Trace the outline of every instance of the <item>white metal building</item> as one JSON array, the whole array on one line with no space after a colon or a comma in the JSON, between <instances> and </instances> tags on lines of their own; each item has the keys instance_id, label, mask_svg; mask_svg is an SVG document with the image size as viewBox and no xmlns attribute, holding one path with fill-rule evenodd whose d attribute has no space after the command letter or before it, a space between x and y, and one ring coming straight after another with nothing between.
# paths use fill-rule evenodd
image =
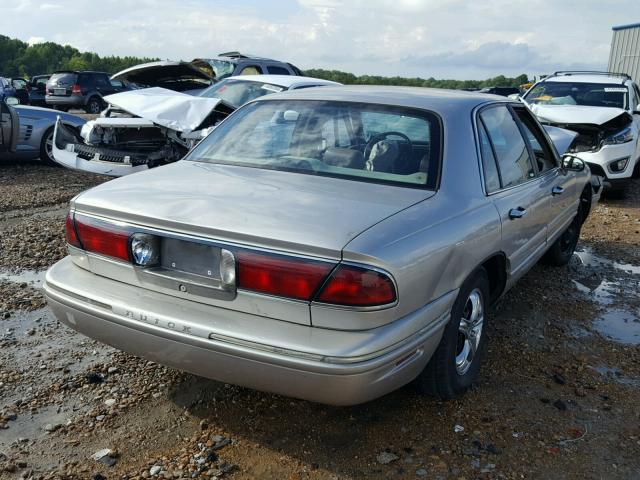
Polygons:
<instances>
[{"instance_id":1,"label":"white metal building","mask_svg":"<svg viewBox=\"0 0 640 480\"><path fill-rule=\"evenodd\" d=\"M613 33L608 68L608 72L626 73L630 75L636 83L640 84L640 23L612 27Z\"/></svg>"}]
</instances>

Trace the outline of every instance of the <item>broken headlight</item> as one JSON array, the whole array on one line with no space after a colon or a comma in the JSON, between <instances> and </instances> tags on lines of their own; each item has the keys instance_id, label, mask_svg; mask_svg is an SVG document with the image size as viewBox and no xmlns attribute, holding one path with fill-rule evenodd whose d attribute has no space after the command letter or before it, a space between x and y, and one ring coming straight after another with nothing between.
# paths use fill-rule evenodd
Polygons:
<instances>
[{"instance_id":1,"label":"broken headlight","mask_svg":"<svg viewBox=\"0 0 640 480\"><path fill-rule=\"evenodd\" d=\"M622 130L614 134L604 138L603 145L616 145L625 143L629 142L633 140L633 133L631 127L627 127Z\"/></svg>"}]
</instances>

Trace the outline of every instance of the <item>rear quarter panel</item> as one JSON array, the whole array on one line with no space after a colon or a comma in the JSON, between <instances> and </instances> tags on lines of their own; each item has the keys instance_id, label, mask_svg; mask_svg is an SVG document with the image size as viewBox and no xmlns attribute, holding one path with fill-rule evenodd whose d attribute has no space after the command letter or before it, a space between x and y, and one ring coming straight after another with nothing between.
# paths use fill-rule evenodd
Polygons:
<instances>
[{"instance_id":1,"label":"rear quarter panel","mask_svg":"<svg viewBox=\"0 0 640 480\"><path fill-rule=\"evenodd\" d=\"M371 322L372 326L398 319L458 289L469 275L490 256L500 252L501 224L497 210L483 192L470 112L463 110L443 116L443 160L440 187L434 196L410 207L369 228L344 247L343 260L377 266L389 272L397 283L398 303L393 308L362 314L364 324ZM331 312L312 306L313 325L331 325Z\"/></svg>"}]
</instances>

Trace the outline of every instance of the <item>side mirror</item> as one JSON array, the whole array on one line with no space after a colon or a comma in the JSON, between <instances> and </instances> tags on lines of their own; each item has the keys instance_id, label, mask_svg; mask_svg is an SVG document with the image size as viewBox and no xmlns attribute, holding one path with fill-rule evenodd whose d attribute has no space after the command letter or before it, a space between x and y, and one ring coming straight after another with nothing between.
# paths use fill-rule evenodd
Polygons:
<instances>
[{"instance_id":1,"label":"side mirror","mask_svg":"<svg viewBox=\"0 0 640 480\"><path fill-rule=\"evenodd\" d=\"M580 172L584 170L586 165L584 161L580 158L571 154L567 154L562 156L562 168L566 170Z\"/></svg>"},{"instance_id":2,"label":"side mirror","mask_svg":"<svg viewBox=\"0 0 640 480\"><path fill-rule=\"evenodd\" d=\"M18 98L14 97L7 97L5 100L6 104L9 106L14 106L19 105L19 102Z\"/></svg>"}]
</instances>

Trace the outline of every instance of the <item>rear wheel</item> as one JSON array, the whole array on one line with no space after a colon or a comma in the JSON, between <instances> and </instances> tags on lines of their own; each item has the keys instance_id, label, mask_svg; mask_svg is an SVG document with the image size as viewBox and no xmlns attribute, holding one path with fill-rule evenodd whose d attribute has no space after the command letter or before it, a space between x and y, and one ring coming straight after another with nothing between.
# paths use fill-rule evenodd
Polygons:
<instances>
[{"instance_id":1,"label":"rear wheel","mask_svg":"<svg viewBox=\"0 0 640 480\"><path fill-rule=\"evenodd\" d=\"M99 114L102 110L102 100L98 97L94 96L89 99L85 108L86 112L92 114Z\"/></svg>"},{"instance_id":2,"label":"rear wheel","mask_svg":"<svg viewBox=\"0 0 640 480\"><path fill-rule=\"evenodd\" d=\"M489 298L489 284L487 272L484 268L480 268L465 281L452 308L451 318L446 327L439 345L425 369L418 377L415 382L418 391L438 396L443 399L451 399L467 391L472 385L477 376L481 364L486 342L486 323L485 308Z\"/></svg>"},{"instance_id":3,"label":"rear wheel","mask_svg":"<svg viewBox=\"0 0 640 480\"><path fill-rule=\"evenodd\" d=\"M553 244L545 254L542 259L545 264L557 266L563 266L568 264L575 251L580 235L581 228L583 223L583 210L580 203L575 217L571 223L567 228Z\"/></svg>"},{"instance_id":4,"label":"rear wheel","mask_svg":"<svg viewBox=\"0 0 640 480\"><path fill-rule=\"evenodd\" d=\"M47 165L52 166L58 166L53 157L53 145L54 129L50 128L43 134L40 146L40 153L39 157L41 162Z\"/></svg>"}]
</instances>

